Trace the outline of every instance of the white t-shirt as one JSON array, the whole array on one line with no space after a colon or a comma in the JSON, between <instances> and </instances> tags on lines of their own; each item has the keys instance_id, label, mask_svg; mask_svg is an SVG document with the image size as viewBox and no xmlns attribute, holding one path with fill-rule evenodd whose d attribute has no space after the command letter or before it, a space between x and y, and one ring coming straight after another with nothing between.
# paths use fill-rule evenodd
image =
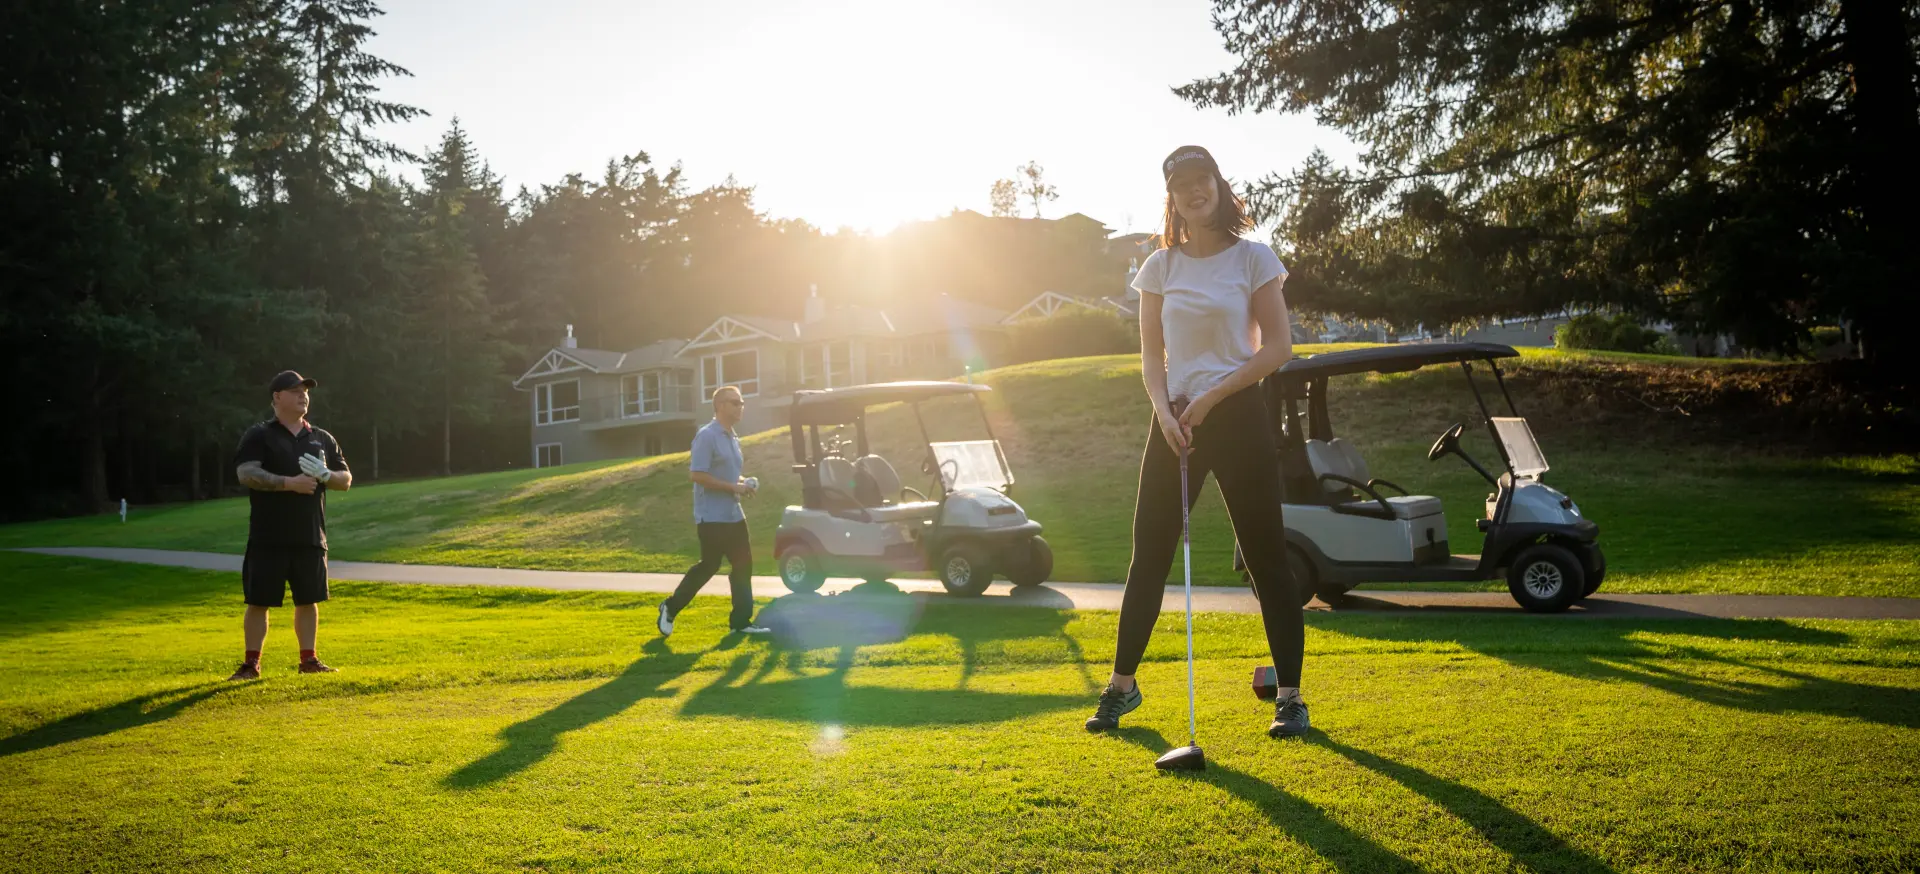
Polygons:
<instances>
[{"instance_id":1,"label":"white t-shirt","mask_svg":"<svg viewBox=\"0 0 1920 874\"><path fill-rule=\"evenodd\" d=\"M1268 282L1287 275L1287 270L1268 244L1241 239L1221 252L1207 258L1195 258L1166 247L1152 253L1133 278L1132 288L1163 297L1162 326L1167 360L1169 399L1193 399L1225 380L1253 357L1259 342L1259 328L1252 311L1252 294Z\"/></svg>"}]
</instances>

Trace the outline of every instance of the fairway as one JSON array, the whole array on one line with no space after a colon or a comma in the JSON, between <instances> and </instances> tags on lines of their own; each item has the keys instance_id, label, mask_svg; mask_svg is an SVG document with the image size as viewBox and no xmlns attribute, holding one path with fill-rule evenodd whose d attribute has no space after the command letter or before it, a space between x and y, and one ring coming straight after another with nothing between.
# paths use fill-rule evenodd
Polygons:
<instances>
[{"instance_id":1,"label":"fairway","mask_svg":"<svg viewBox=\"0 0 1920 874\"><path fill-rule=\"evenodd\" d=\"M259 683L221 683L238 655L238 581L233 575L0 553L0 595L10 607L0 631L0 870L179 871L1011 871L1912 870L1920 854L1920 623L1312 615L1306 687L1317 731L1304 743L1267 740L1269 708L1246 691L1249 669L1266 661L1257 616L1198 616L1200 736L1213 769L1198 777L1155 774L1151 758L1185 739L1179 615L1165 614L1141 675L1147 703L1112 737L1081 730L1112 649L1114 614L982 607L869 590L831 598L788 597L773 605L778 640L723 637L723 601L697 599L670 640L655 640L652 596L339 583L323 614L321 652L341 674L297 676L286 612L277 612Z\"/></svg>"},{"instance_id":2,"label":"fairway","mask_svg":"<svg viewBox=\"0 0 1920 874\"><path fill-rule=\"evenodd\" d=\"M1606 591L1896 596L1920 596L1920 463L1910 454L1836 455L1743 439L1688 416L1655 423L1633 399L1567 397L1541 388L1553 380L1595 379L1606 368L1630 370L1644 380L1710 380L1722 372L1775 366L1639 356L1585 356L1530 350L1509 365L1510 381L1554 468L1544 480L1571 495L1600 526L1609 564ZM685 453L654 458L382 484L361 477L352 491L328 497L332 557L345 560L567 570L684 571L698 550L689 516ZM1125 574L1139 453L1149 413L1135 356L1038 362L984 374L993 424L1019 480L1012 494L1044 527L1055 554L1055 580L1117 583ZM1454 422L1472 422L1478 413L1457 368L1430 367L1416 373L1357 377L1335 384L1331 404L1335 432L1357 442L1377 476L1445 500L1452 552L1478 552L1488 485L1456 459L1425 460L1432 439ZM243 498L158 509L135 508L128 524L108 515L0 527L0 547L117 546L243 552L247 507ZM800 498L784 429L745 438L747 473L761 476L764 492L747 504L759 574L773 573L772 535L784 506ZM1209 487L1195 508L1194 551L1196 582L1234 585L1231 531L1217 491ZM916 484L919 431L907 409L894 406L873 414L874 447ZM969 400L930 404L928 417L935 433L976 437L980 424ZM1484 430L1469 427L1463 443L1483 463L1497 458ZM1303 354L1337 347L1300 347Z\"/></svg>"}]
</instances>

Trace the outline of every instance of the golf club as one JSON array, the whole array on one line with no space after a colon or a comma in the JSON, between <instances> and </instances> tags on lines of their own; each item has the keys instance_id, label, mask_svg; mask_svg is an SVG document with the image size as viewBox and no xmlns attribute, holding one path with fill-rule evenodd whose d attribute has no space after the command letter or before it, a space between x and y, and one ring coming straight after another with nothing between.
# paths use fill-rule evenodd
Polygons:
<instances>
[{"instance_id":1,"label":"golf club","mask_svg":"<svg viewBox=\"0 0 1920 874\"><path fill-rule=\"evenodd\" d=\"M1197 743L1197 725L1195 711L1195 689L1193 643L1191 561L1189 515L1188 449L1183 447L1179 456L1181 488L1182 524L1182 545L1185 569L1186 627L1189 704L1189 745L1169 751L1156 760L1155 767L1161 770L1200 771L1205 769L1204 753ZM1183 413L1187 405L1186 398L1174 400L1172 407L1176 419Z\"/></svg>"}]
</instances>

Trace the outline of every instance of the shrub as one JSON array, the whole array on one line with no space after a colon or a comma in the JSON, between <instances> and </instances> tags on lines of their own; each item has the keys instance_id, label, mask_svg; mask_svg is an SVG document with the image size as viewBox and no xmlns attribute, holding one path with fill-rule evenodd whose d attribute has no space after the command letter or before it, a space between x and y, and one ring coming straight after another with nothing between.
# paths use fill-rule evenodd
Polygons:
<instances>
[{"instance_id":1,"label":"shrub","mask_svg":"<svg viewBox=\"0 0 1920 874\"><path fill-rule=\"evenodd\" d=\"M1116 312L1075 307L1040 318L1018 322L1009 330L1008 364L1054 359L1139 352L1137 329Z\"/></svg>"},{"instance_id":2,"label":"shrub","mask_svg":"<svg viewBox=\"0 0 1920 874\"><path fill-rule=\"evenodd\" d=\"M1644 327L1634 318L1625 314L1608 317L1591 313L1573 317L1555 330L1555 347L1562 349L1577 349L1662 354L1678 354L1678 349L1670 338L1658 331Z\"/></svg>"}]
</instances>

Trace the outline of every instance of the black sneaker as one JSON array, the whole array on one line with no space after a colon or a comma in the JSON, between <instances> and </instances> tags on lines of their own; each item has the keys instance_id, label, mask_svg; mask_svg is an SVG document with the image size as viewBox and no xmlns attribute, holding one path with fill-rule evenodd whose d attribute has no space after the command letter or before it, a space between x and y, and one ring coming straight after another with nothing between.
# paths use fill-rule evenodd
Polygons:
<instances>
[{"instance_id":1,"label":"black sneaker","mask_svg":"<svg viewBox=\"0 0 1920 874\"><path fill-rule=\"evenodd\" d=\"M1304 701L1296 695L1276 701L1275 715L1268 732L1270 738L1289 738L1302 736L1307 733L1310 727L1308 708Z\"/></svg>"},{"instance_id":2,"label":"black sneaker","mask_svg":"<svg viewBox=\"0 0 1920 874\"><path fill-rule=\"evenodd\" d=\"M1095 715L1084 722L1087 731L1103 731L1118 728L1120 716L1131 712L1139 707L1143 699L1137 685L1131 690L1123 693L1110 685L1101 694Z\"/></svg>"}]
</instances>

